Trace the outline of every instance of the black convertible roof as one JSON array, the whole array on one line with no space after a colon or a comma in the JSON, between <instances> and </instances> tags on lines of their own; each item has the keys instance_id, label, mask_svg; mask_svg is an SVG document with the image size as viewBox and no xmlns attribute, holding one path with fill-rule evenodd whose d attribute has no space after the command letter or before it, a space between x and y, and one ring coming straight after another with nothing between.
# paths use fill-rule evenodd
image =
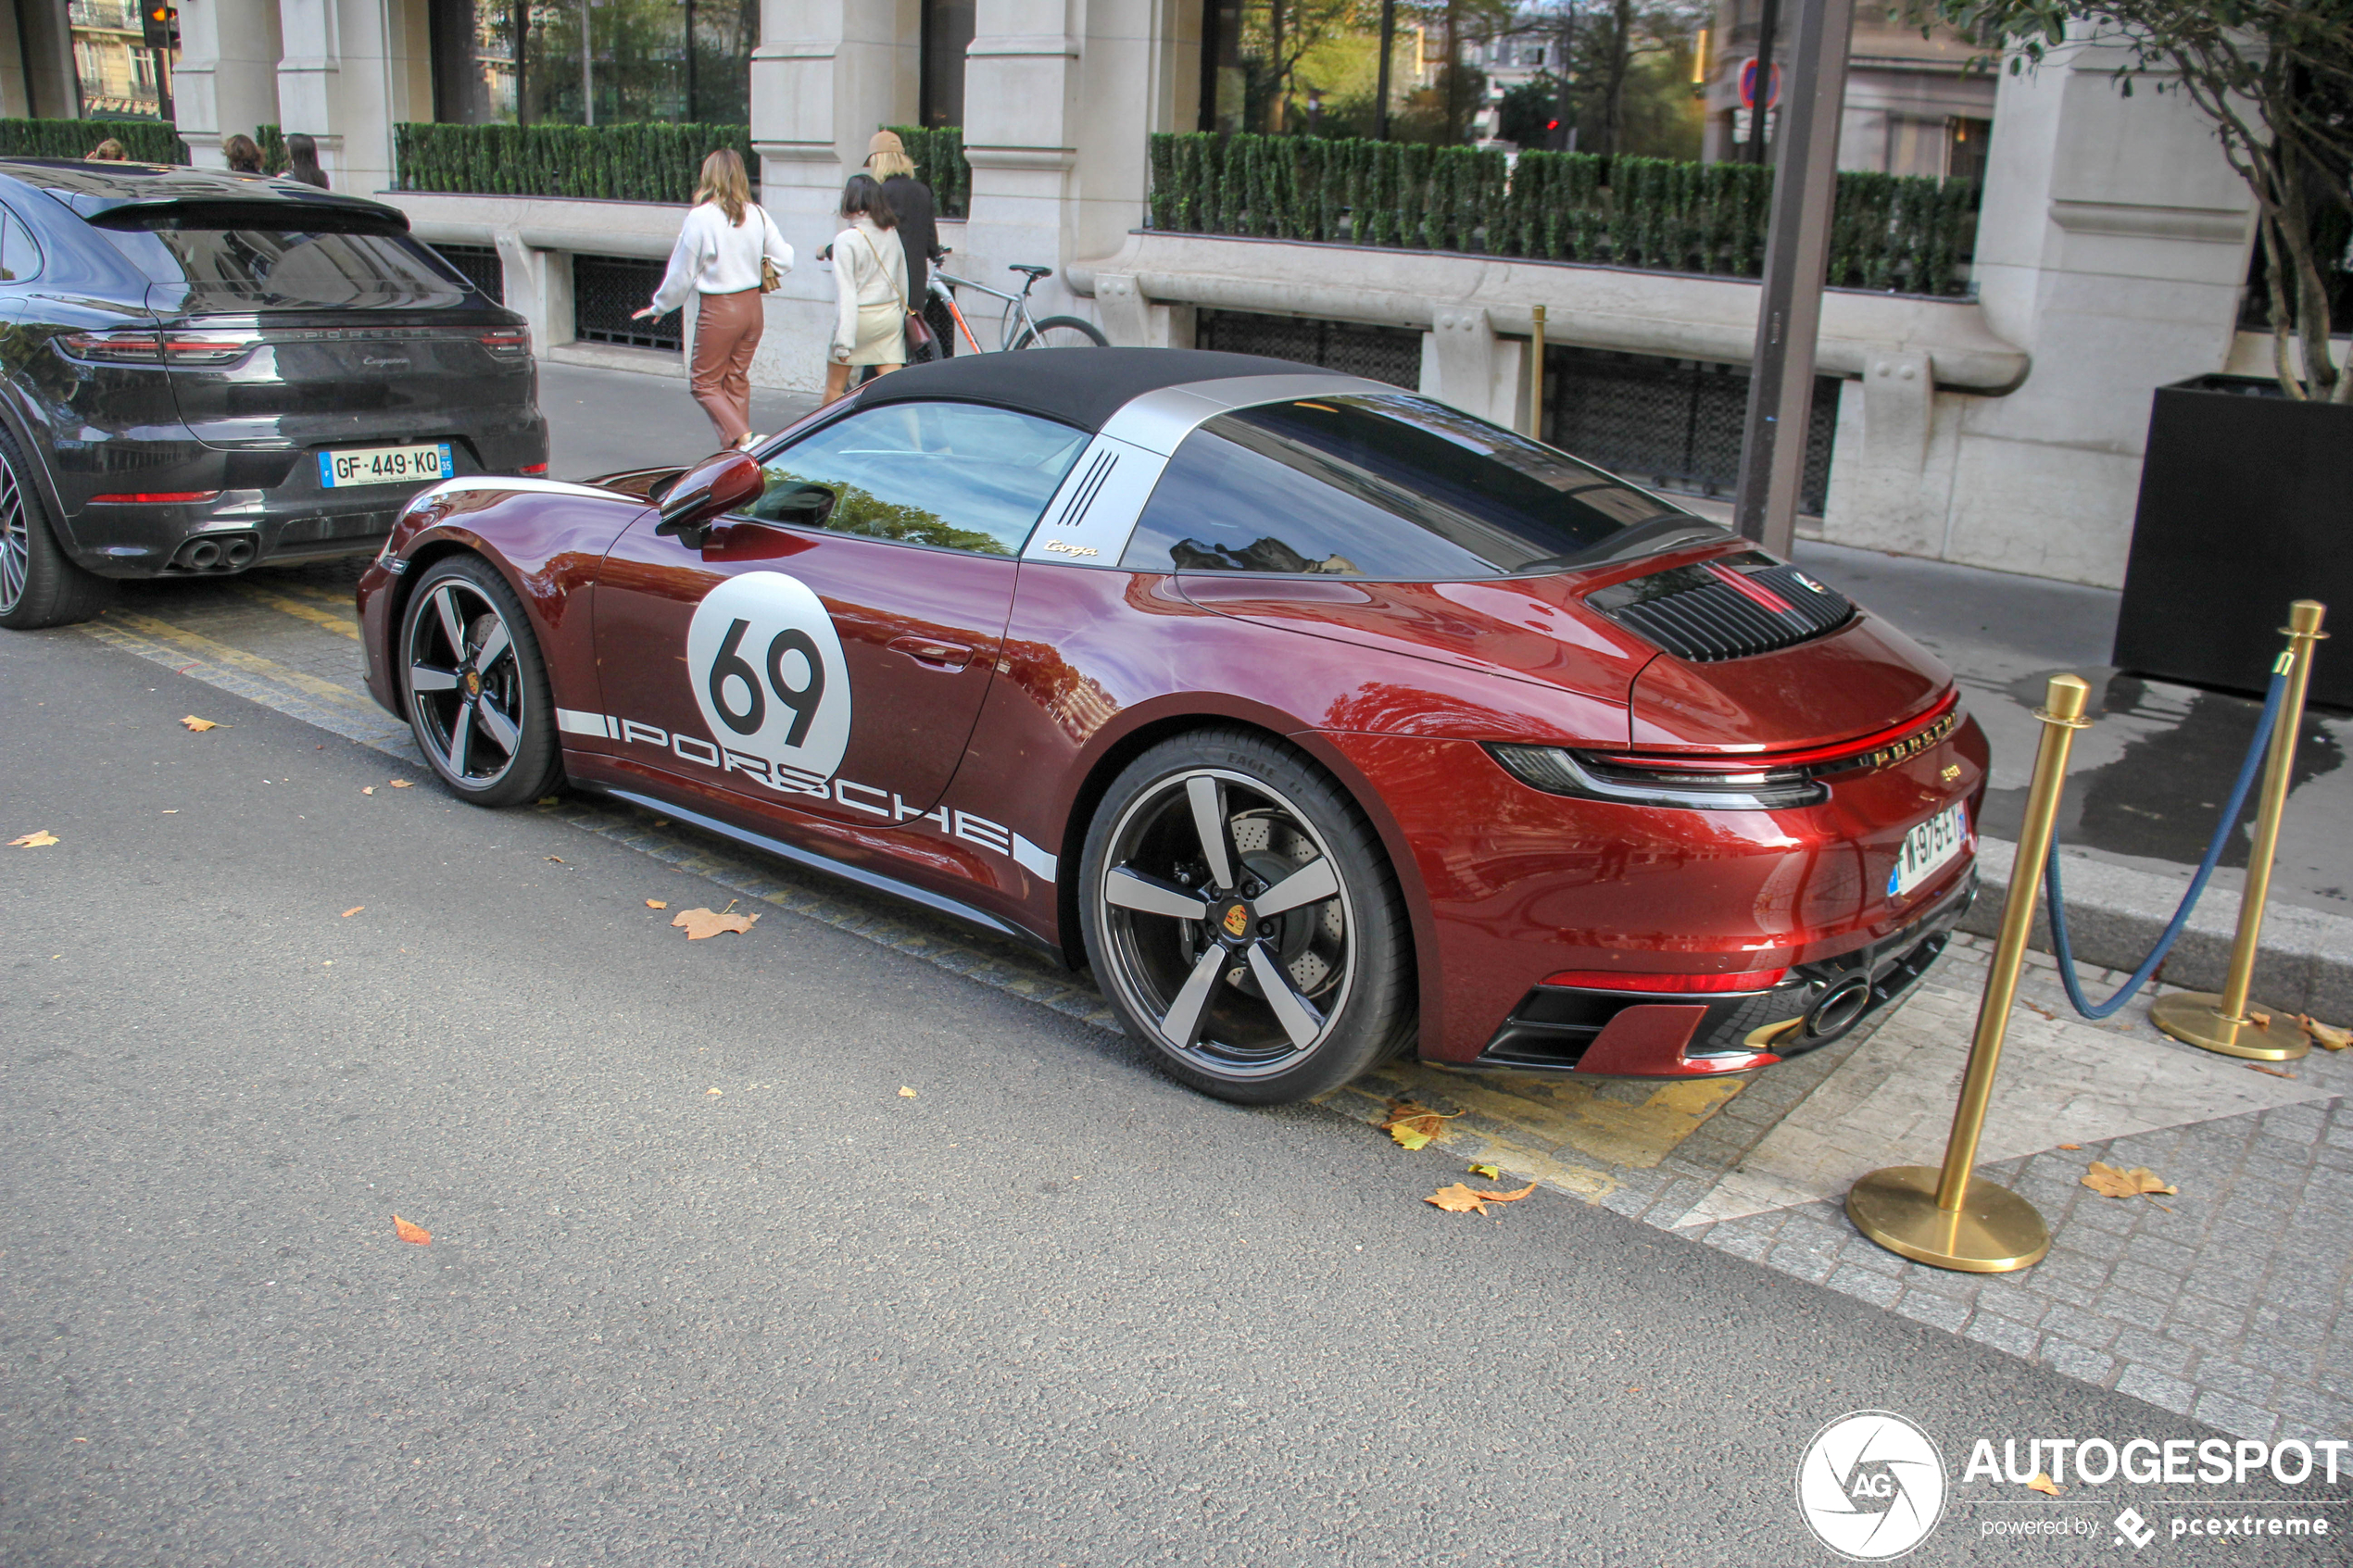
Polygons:
<instances>
[{"instance_id":1,"label":"black convertible roof","mask_svg":"<svg viewBox=\"0 0 2353 1568\"><path fill-rule=\"evenodd\" d=\"M1122 406L1147 393L1189 383L1252 376L1338 373L1312 365L1263 357L1196 350L1139 348L1076 348L963 355L947 360L909 366L869 383L858 394L861 408L926 398L986 402L1046 417L1092 432L1100 430Z\"/></svg>"}]
</instances>

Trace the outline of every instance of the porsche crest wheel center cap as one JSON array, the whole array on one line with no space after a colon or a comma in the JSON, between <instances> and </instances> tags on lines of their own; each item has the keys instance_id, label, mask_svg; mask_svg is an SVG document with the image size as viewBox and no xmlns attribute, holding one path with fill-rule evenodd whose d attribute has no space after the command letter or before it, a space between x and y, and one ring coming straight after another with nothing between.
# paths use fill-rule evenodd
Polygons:
<instances>
[{"instance_id":1,"label":"porsche crest wheel center cap","mask_svg":"<svg viewBox=\"0 0 2353 1568\"><path fill-rule=\"evenodd\" d=\"M473 671L468 671L464 677L464 686L469 697L479 696L483 688L483 684L480 675Z\"/></svg>"},{"instance_id":2,"label":"porsche crest wheel center cap","mask_svg":"<svg viewBox=\"0 0 2353 1568\"><path fill-rule=\"evenodd\" d=\"M1227 938L1233 941L1239 941L1247 935L1252 923L1251 909L1247 903L1236 901L1227 905L1218 918L1218 927Z\"/></svg>"}]
</instances>

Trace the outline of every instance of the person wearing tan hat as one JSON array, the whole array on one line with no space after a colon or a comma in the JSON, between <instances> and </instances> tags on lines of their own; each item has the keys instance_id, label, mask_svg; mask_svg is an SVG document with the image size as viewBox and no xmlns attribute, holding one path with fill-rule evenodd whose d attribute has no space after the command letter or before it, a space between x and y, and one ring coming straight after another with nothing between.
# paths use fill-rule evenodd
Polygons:
<instances>
[{"instance_id":1,"label":"person wearing tan hat","mask_svg":"<svg viewBox=\"0 0 2353 1568\"><path fill-rule=\"evenodd\" d=\"M887 129L878 131L871 140L865 166L871 176L879 182L897 220L896 229L905 255L908 297L913 310L922 314L928 307L929 266L939 258L934 195L929 187L915 177L914 166L898 134ZM950 351L950 338L937 322L933 327L943 355Z\"/></svg>"}]
</instances>

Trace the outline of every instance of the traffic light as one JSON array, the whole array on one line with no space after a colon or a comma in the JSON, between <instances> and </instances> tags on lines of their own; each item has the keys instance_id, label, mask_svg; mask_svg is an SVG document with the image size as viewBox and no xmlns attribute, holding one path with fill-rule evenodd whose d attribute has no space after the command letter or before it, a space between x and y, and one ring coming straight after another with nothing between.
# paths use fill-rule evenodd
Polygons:
<instances>
[{"instance_id":1,"label":"traffic light","mask_svg":"<svg viewBox=\"0 0 2353 1568\"><path fill-rule=\"evenodd\" d=\"M178 49L180 41L177 6L159 0L147 0L143 10L144 46L151 49L170 51Z\"/></svg>"}]
</instances>

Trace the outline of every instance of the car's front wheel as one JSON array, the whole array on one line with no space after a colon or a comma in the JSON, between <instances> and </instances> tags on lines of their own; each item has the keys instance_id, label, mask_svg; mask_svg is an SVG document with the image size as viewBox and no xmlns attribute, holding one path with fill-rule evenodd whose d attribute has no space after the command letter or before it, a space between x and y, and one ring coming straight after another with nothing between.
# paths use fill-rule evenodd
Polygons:
<instances>
[{"instance_id":1,"label":"car's front wheel","mask_svg":"<svg viewBox=\"0 0 2353 1568\"><path fill-rule=\"evenodd\" d=\"M1305 1098L1344 1084L1405 1043L1415 1022L1411 938L1395 879L1373 829L1341 789L1299 753L1268 735L1218 729L1176 736L1142 754L1117 777L1094 815L1082 860L1081 919L1096 977L1134 1037L1153 1047L1175 1075L1207 1093L1239 1103L1268 1104Z\"/></svg>"},{"instance_id":2,"label":"car's front wheel","mask_svg":"<svg viewBox=\"0 0 2353 1568\"><path fill-rule=\"evenodd\" d=\"M53 531L25 460L11 436L0 430L0 627L27 630L86 621L103 610L113 596L116 584L82 569L68 557Z\"/></svg>"},{"instance_id":3,"label":"car's front wheel","mask_svg":"<svg viewBox=\"0 0 2353 1568\"><path fill-rule=\"evenodd\" d=\"M434 770L459 797L486 807L510 806L535 799L555 785L560 775L560 756L547 671L527 616L512 590L489 563L472 555L446 558L427 570L405 607L396 654L397 677L414 737Z\"/></svg>"}]
</instances>

